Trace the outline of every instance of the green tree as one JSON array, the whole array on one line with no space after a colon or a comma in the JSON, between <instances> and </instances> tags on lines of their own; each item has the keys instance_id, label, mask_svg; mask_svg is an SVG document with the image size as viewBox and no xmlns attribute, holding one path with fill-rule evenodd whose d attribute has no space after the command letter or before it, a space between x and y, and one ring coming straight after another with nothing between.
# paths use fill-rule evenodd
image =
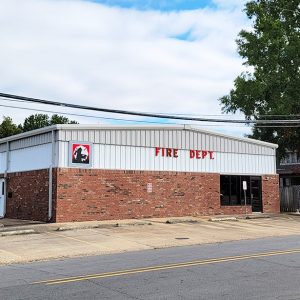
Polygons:
<instances>
[{"instance_id":1,"label":"green tree","mask_svg":"<svg viewBox=\"0 0 300 300\"><path fill-rule=\"evenodd\" d=\"M55 114L53 115L52 116L50 122L51 125L60 124L78 124L78 122L73 120L70 120L66 117Z\"/></svg>"},{"instance_id":2,"label":"green tree","mask_svg":"<svg viewBox=\"0 0 300 300\"><path fill-rule=\"evenodd\" d=\"M235 79L233 88L228 95L221 97L220 101L224 112L229 113L240 111L244 113L247 119L278 119L280 115L286 115L289 119L296 115L300 115L300 4L299 0L256 0L246 3L245 11L248 17L253 23L251 30L242 30L237 38L238 52L245 61L244 64L251 67L251 71L244 72ZM286 150L300 150L300 128L281 128L277 127L265 128L254 125L251 137L279 144L279 159L285 155Z\"/></svg>"},{"instance_id":3,"label":"green tree","mask_svg":"<svg viewBox=\"0 0 300 300\"><path fill-rule=\"evenodd\" d=\"M36 115L31 115L25 119L22 127L24 132L28 131L45 127L50 125L50 123L49 116L46 114L34 114Z\"/></svg>"},{"instance_id":4,"label":"green tree","mask_svg":"<svg viewBox=\"0 0 300 300\"><path fill-rule=\"evenodd\" d=\"M50 118L47 114L34 114L36 115L32 115L25 119L22 128L24 132L32 130L41 128L52 125L59 124L78 124L78 122L71 120L70 120L66 117L55 114Z\"/></svg>"},{"instance_id":5,"label":"green tree","mask_svg":"<svg viewBox=\"0 0 300 300\"><path fill-rule=\"evenodd\" d=\"M3 117L3 120L1 124L0 125L0 139L3 138L13 135L18 134L22 132L22 129L17 126L17 125L13 123L13 120L9 117Z\"/></svg>"}]
</instances>

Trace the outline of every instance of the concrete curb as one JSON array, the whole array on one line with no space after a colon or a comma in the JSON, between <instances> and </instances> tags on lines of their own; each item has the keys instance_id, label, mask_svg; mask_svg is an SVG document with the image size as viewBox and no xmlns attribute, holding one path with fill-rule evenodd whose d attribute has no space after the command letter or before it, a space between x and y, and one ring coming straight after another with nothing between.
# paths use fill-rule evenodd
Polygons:
<instances>
[{"instance_id":1,"label":"concrete curb","mask_svg":"<svg viewBox=\"0 0 300 300\"><path fill-rule=\"evenodd\" d=\"M0 237L17 235L30 234L38 234L46 232L63 231L79 230L84 229L107 228L119 227L132 226L139 226L152 225L152 223L148 221L149 222L136 222L120 223L88 224L73 224L62 226L49 224L35 225L22 226L12 227L0 227Z\"/></svg>"},{"instance_id":2,"label":"concrete curb","mask_svg":"<svg viewBox=\"0 0 300 300\"><path fill-rule=\"evenodd\" d=\"M37 233L32 229L26 229L24 230L18 230L4 231L0 232L0 237L10 236L17 235L21 235L30 234Z\"/></svg>"},{"instance_id":3,"label":"concrete curb","mask_svg":"<svg viewBox=\"0 0 300 300\"><path fill-rule=\"evenodd\" d=\"M158 218L139 220L127 220L107 221L75 223L64 223L32 224L28 225L0 227L0 237L17 235L28 234L38 234L46 232L58 232L75 230L90 229L101 229L118 227L133 226L141 226L152 225L156 223L163 224L176 224L180 223L189 224L198 224L204 221L200 218L188 217L184 217L180 218ZM246 216L221 216L206 218L204 219L212 222L231 221L237 221L240 219L248 219L267 218L271 217L268 215L250 215Z\"/></svg>"},{"instance_id":4,"label":"concrete curb","mask_svg":"<svg viewBox=\"0 0 300 300\"><path fill-rule=\"evenodd\" d=\"M300 213L298 212L292 212L294 213L289 213L289 215L298 216L300 216Z\"/></svg>"},{"instance_id":5,"label":"concrete curb","mask_svg":"<svg viewBox=\"0 0 300 300\"><path fill-rule=\"evenodd\" d=\"M252 219L262 219L271 218L271 216L269 215L260 214L256 215L245 215L233 216L215 217L210 218L209 221L215 222L224 221L234 221Z\"/></svg>"},{"instance_id":6,"label":"concrete curb","mask_svg":"<svg viewBox=\"0 0 300 300\"><path fill-rule=\"evenodd\" d=\"M198 223L199 225L200 221L199 220L189 219L185 220L177 219L169 219L166 221L162 223L169 224L183 224L181 223L186 224L196 224Z\"/></svg>"},{"instance_id":7,"label":"concrete curb","mask_svg":"<svg viewBox=\"0 0 300 300\"><path fill-rule=\"evenodd\" d=\"M235 217L219 217L215 218L210 218L209 221L213 222L228 221L237 221L239 220Z\"/></svg>"},{"instance_id":8,"label":"concrete curb","mask_svg":"<svg viewBox=\"0 0 300 300\"><path fill-rule=\"evenodd\" d=\"M152 223L150 222L137 222L135 223L122 223L104 224L87 225L79 226L81 225L73 226L62 226L55 228L54 228L51 230L46 230L49 231L64 231L75 230L86 229L105 228L118 227L133 226L137 226L152 225Z\"/></svg>"},{"instance_id":9,"label":"concrete curb","mask_svg":"<svg viewBox=\"0 0 300 300\"><path fill-rule=\"evenodd\" d=\"M245 219L262 219L271 218L270 215L248 215L243 218Z\"/></svg>"}]
</instances>

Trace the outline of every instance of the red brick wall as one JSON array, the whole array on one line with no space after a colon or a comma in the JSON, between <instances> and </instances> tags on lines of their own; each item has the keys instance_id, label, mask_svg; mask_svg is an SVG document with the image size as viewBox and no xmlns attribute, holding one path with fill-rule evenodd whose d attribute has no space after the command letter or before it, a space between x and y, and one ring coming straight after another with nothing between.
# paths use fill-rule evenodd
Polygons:
<instances>
[{"instance_id":1,"label":"red brick wall","mask_svg":"<svg viewBox=\"0 0 300 300\"><path fill-rule=\"evenodd\" d=\"M16 218L21 219L32 220L47 221L48 213L48 188L49 172L46 168L45 170L40 170L23 172L11 173L8 174L7 183L7 189L8 195L11 194L11 197L6 197L6 217L11 218Z\"/></svg>"},{"instance_id":2,"label":"red brick wall","mask_svg":"<svg viewBox=\"0 0 300 300\"><path fill-rule=\"evenodd\" d=\"M120 219L208 215L226 214L225 215L245 213L245 206L220 206L220 175L213 173L192 173L128 171L84 169L53 169L53 217L52 221L57 222ZM8 174L8 193L12 193L12 197L7 199L7 217L34 220L47 221L48 213L48 170L13 173ZM267 213L279 213L279 197L278 176L274 175L262 176L263 211ZM152 192L147 192L147 183L152 183ZM251 206L247 206L247 212L251 214Z\"/></svg>"},{"instance_id":3,"label":"red brick wall","mask_svg":"<svg viewBox=\"0 0 300 300\"><path fill-rule=\"evenodd\" d=\"M56 222L120 219L162 217L170 217L195 215L232 214L240 214L245 212L245 208L240 206L220 207L220 175L211 173L190 173L135 171L127 171L84 169L58 169L57 182ZM147 192L147 183L152 183L152 193ZM251 213L251 207L248 207L248 212Z\"/></svg>"},{"instance_id":4,"label":"red brick wall","mask_svg":"<svg viewBox=\"0 0 300 300\"><path fill-rule=\"evenodd\" d=\"M280 211L279 189L279 176L277 175L264 175L266 176L262 176L262 192L263 208L263 212L266 213L279 213Z\"/></svg>"}]
</instances>

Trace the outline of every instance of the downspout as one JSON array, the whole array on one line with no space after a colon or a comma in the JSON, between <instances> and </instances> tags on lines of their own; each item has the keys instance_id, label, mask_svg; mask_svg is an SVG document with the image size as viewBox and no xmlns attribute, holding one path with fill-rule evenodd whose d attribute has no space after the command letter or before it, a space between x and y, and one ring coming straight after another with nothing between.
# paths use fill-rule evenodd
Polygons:
<instances>
[{"instance_id":1,"label":"downspout","mask_svg":"<svg viewBox=\"0 0 300 300\"><path fill-rule=\"evenodd\" d=\"M5 179L4 188L4 197L5 201L4 206L4 217L6 213L6 209L7 193L7 186L8 182L6 181L8 181L7 176L9 169L9 155L10 145L9 140L6 144L6 168L4 174L4 181Z\"/></svg>"},{"instance_id":2,"label":"downspout","mask_svg":"<svg viewBox=\"0 0 300 300\"><path fill-rule=\"evenodd\" d=\"M10 145L9 142L6 142L6 168L4 174L4 178L7 178L7 174L9 169L9 149Z\"/></svg>"},{"instance_id":3,"label":"downspout","mask_svg":"<svg viewBox=\"0 0 300 300\"><path fill-rule=\"evenodd\" d=\"M48 205L48 221L50 222L52 219L52 212L53 204L52 206L53 182L53 167L55 163L55 132L53 129L51 132L51 163L49 167L49 186Z\"/></svg>"}]
</instances>

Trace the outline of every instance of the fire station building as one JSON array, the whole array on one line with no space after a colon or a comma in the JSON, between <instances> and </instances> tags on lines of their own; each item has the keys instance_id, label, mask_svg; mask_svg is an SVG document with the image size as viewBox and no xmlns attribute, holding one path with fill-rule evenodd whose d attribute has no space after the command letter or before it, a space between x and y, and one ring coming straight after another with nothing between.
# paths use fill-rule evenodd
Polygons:
<instances>
[{"instance_id":1,"label":"fire station building","mask_svg":"<svg viewBox=\"0 0 300 300\"><path fill-rule=\"evenodd\" d=\"M278 145L250 139L233 137L214 132L207 131L186 125L138 126L75 125L56 125L16 135L0 140L0 217L57 222L162 217L232 214L238 214L256 212L279 213L279 190L275 152ZM247 184L246 197L243 193Z\"/></svg>"}]
</instances>

